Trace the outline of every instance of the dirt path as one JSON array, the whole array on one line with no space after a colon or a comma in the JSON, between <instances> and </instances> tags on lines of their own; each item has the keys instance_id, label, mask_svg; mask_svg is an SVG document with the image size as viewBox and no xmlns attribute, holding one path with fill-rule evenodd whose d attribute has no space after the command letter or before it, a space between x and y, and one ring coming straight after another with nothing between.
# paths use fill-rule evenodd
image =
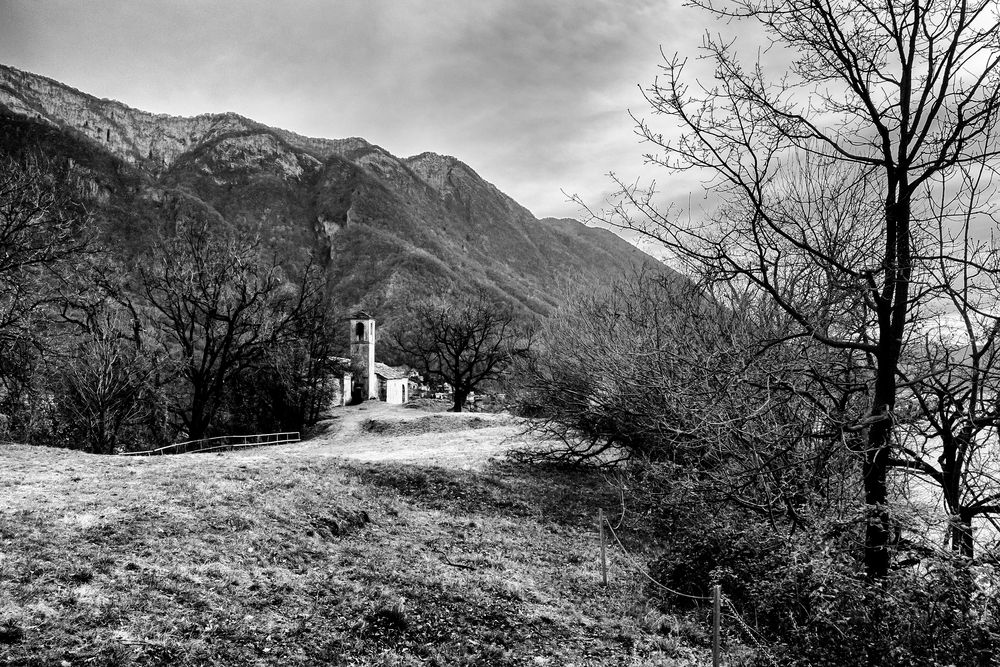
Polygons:
<instances>
[{"instance_id":1,"label":"dirt path","mask_svg":"<svg viewBox=\"0 0 1000 667\"><path fill-rule=\"evenodd\" d=\"M523 444L522 429L517 420L505 414L429 412L381 403L369 403L337 409L324 432L302 443L280 448L291 455L326 455L373 462L389 461L463 469L482 469L491 458L501 457L510 449Z\"/></svg>"}]
</instances>

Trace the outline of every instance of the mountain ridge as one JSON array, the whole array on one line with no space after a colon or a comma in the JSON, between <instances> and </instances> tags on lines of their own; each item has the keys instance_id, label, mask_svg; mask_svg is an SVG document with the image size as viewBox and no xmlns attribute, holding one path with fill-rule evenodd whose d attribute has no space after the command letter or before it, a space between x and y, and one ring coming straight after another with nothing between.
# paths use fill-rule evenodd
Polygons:
<instances>
[{"instance_id":1,"label":"mountain ridge","mask_svg":"<svg viewBox=\"0 0 1000 667\"><path fill-rule=\"evenodd\" d=\"M456 164L473 173L470 167L457 158L428 151L403 159L397 158L383 148L360 137L350 137L339 139L310 137L285 129L267 125L233 111L200 114L187 116L148 112L110 98L100 98L53 79L0 64L0 100L10 111L81 131L91 139L103 143L120 157L132 163L158 158L168 167L193 146L225 133L254 131L271 133L294 147L322 160L335 155L343 157L375 153L406 164L428 156ZM125 119L135 126L124 131L120 126ZM66 104L67 96L77 98Z\"/></svg>"},{"instance_id":2,"label":"mountain ridge","mask_svg":"<svg viewBox=\"0 0 1000 667\"><path fill-rule=\"evenodd\" d=\"M328 139L309 137L254 121L234 112L187 117L148 113L114 100L99 99L54 80L0 64L0 108L7 112L0 124L6 135L4 151L27 151L27 135L46 136L49 155L68 151L93 157L88 175L116 224L108 226L130 243L148 234L148 227L184 215L199 215L236 225L251 224L266 230L273 243L292 251L310 248L323 251L330 288L346 306L399 312L410 299L444 290L460 292L482 285L540 315L560 304L565 284L600 282L635 265L659 266L656 261L616 235L598 234L578 221L540 220L458 158L426 151L403 159L362 138ZM131 183L126 189L116 184L124 177Z\"/></svg>"}]
</instances>

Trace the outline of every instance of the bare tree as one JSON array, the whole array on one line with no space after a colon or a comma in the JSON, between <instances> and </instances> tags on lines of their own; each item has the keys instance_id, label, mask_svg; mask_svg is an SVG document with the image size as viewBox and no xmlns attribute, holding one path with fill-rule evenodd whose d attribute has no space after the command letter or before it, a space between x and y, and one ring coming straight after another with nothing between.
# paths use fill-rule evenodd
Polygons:
<instances>
[{"instance_id":1,"label":"bare tree","mask_svg":"<svg viewBox=\"0 0 1000 667\"><path fill-rule=\"evenodd\" d=\"M531 426L561 445L546 455L568 461L612 464L624 460L670 461L699 468L704 454L705 408L711 406L719 387L712 381L718 376L707 370L714 359L723 354L726 313L704 299L694 284L641 272L600 289L587 289L568 295L564 306L541 326L539 352L518 364L519 383L518 402L521 412L537 417Z\"/></svg>"},{"instance_id":2,"label":"bare tree","mask_svg":"<svg viewBox=\"0 0 1000 667\"><path fill-rule=\"evenodd\" d=\"M138 269L141 291L156 314L162 336L160 343L168 357L172 359L186 386L176 411L190 439L202 438L212 424L229 382L245 369L260 361L266 347L278 343L305 302L305 294L285 280L284 273L274 257L267 259L258 236L209 230L204 224L181 225L176 237L158 244Z\"/></svg>"},{"instance_id":3,"label":"bare tree","mask_svg":"<svg viewBox=\"0 0 1000 667\"><path fill-rule=\"evenodd\" d=\"M711 86L688 87L683 58L667 58L660 78L645 92L654 113L676 119L686 132L674 141L640 119L638 130L655 148L647 159L670 169L696 169L709 174L710 188L723 205L711 225L678 211L661 211L652 194L623 183L616 220L665 243L692 273L743 284L772 300L795 326L792 337L809 338L832 349L845 351L858 370L851 381L864 384L841 414L826 400L825 418L836 423L861 460L861 482L868 511L864 560L870 577L883 578L889 571L894 527L889 508L888 475L892 467L915 464L897 445L898 399L912 386L902 366L931 304L941 293L940 251L950 272L976 266L962 247L939 242L956 217L982 223L990 177L971 182L965 175L980 169L991 175L998 155L994 136L1000 108L1000 26L992 0L916 0L906 3L821 0L741 0L694 3L719 18L753 22L762 28L788 65L779 76L769 78L765 64L742 65L732 42L707 34L703 46L716 78Z\"/></svg>"},{"instance_id":4,"label":"bare tree","mask_svg":"<svg viewBox=\"0 0 1000 667\"><path fill-rule=\"evenodd\" d=\"M245 408L254 413L247 418L266 421L283 429L299 430L315 423L330 405L335 392L336 377L347 369L342 359L345 352L337 336L339 319L325 289L326 283L322 267L311 258L296 280L295 312L275 342L266 346L261 361L241 377L237 386Z\"/></svg>"},{"instance_id":5,"label":"bare tree","mask_svg":"<svg viewBox=\"0 0 1000 667\"><path fill-rule=\"evenodd\" d=\"M624 459L640 463L647 473L693 490L704 500L735 506L763 516L771 525L793 529L809 522L809 515L818 509L839 511L850 494L838 483L853 469L834 440L819 432L808 393L815 381L804 373L804 357L828 372L836 359L823 350L757 345L761 337L776 337L787 330L781 316L765 303L742 302L739 308L724 308L694 284L669 275L638 273L598 290L575 293L541 329L538 354L520 369L519 409L533 416L531 427L559 445L534 455L573 462L616 464ZM797 389L777 395L768 387L781 381Z\"/></svg>"},{"instance_id":6,"label":"bare tree","mask_svg":"<svg viewBox=\"0 0 1000 667\"><path fill-rule=\"evenodd\" d=\"M58 300L62 285L67 279L74 260L88 245L89 215L72 197L74 190L68 171L31 156L20 158L0 156L0 379L9 397L13 391L13 384L24 381L30 361L40 350L49 314L46 310Z\"/></svg>"},{"instance_id":7,"label":"bare tree","mask_svg":"<svg viewBox=\"0 0 1000 667\"><path fill-rule=\"evenodd\" d=\"M921 478L924 483L937 486L950 519L952 550L968 558L974 555L973 520L978 517L991 522L997 534L1000 528L993 516L1000 513L1000 477L995 473L1000 462L1000 270L1000 252L991 242L975 241L968 218L960 223L957 238L942 231L934 282L930 286L937 297L936 309L941 315L939 322L913 337L913 346L904 352L901 375L906 382L902 395L910 419L899 419L897 451L890 463ZM952 258L957 249L961 253L957 261ZM969 187L968 192L977 193L978 187Z\"/></svg>"},{"instance_id":8,"label":"bare tree","mask_svg":"<svg viewBox=\"0 0 1000 667\"><path fill-rule=\"evenodd\" d=\"M60 410L66 420L60 429L80 438L85 442L74 444L99 454L112 454L119 448L126 433L147 420L153 403L150 399L151 379L156 368L155 362L134 336L135 323L127 310L110 301L85 318L83 333L76 338L60 368L64 389L59 398Z\"/></svg>"},{"instance_id":9,"label":"bare tree","mask_svg":"<svg viewBox=\"0 0 1000 667\"><path fill-rule=\"evenodd\" d=\"M514 359L528 354L531 346L531 333L519 320L512 307L493 298L483 289L474 294L449 300L437 299L418 303L406 319L406 324L390 334L391 343L398 349L409 363L430 378L436 378L451 385L454 396L453 411L460 412L470 394L484 382L500 377Z\"/></svg>"}]
</instances>

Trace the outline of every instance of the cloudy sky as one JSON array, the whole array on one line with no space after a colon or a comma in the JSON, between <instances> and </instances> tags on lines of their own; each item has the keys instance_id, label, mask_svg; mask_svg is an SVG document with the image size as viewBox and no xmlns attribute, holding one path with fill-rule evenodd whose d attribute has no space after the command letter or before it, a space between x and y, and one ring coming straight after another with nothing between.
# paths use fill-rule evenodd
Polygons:
<instances>
[{"instance_id":1,"label":"cloudy sky","mask_svg":"<svg viewBox=\"0 0 1000 667\"><path fill-rule=\"evenodd\" d=\"M704 17L681 6L680 0L473 0L157 1L0 0L0 61L148 111L181 115L229 111L310 136L337 138L359 135L401 157L429 150L458 157L539 216L582 216L561 191L576 193L597 207L610 187L609 170L631 179L642 171L642 151L627 110L643 114L645 106L638 87L652 82L660 62L660 50L692 52L700 40Z\"/></svg>"}]
</instances>

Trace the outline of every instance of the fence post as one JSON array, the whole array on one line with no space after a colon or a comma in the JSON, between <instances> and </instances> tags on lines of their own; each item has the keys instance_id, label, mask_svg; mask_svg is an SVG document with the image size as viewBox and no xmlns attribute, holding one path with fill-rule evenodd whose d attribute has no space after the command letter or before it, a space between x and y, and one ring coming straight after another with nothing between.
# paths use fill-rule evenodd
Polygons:
<instances>
[{"instance_id":1,"label":"fence post","mask_svg":"<svg viewBox=\"0 0 1000 667\"><path fill-rule=\"evenodd\" d=\"M712 645L713 667L719 667L721 658L720 653L720 636L721 614L721 585L717 584L713 586L713 628Z\"/></svg>"},{"instance_id":2,"label":"fence post","mask_svg":"<svg viewBox=\"0 0 1000 667\"><path fill-rule=\"evenodd\" d=\"M605 522L603 513L603 509L599 509L599 522L600 544L601 566L602 582L604 587L608 586L606 554L606 545Z\"/></svg>"}]
</instances>

